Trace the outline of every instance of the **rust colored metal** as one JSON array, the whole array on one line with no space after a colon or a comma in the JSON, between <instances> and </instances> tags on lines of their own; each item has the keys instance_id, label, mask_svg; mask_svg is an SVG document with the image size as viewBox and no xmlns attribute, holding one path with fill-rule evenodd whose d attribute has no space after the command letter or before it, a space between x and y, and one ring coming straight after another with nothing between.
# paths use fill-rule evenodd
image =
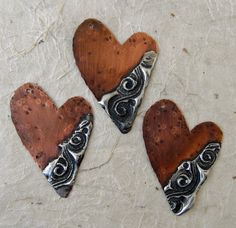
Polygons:
<instances>
[{"instance_id":1,"label":"rust colored metal","mask_svg":"<svg viewBox=\"0 0 236 228\"><path fill-rule=\"evenodd\" d=\"M168 100L161 100L150 107L145 116L143 124L143 135L148 155L153 168L162 186L166 185L171 176L182 162L188 160L193 160L199 153L204 146L211 142L221 142L223 134L219 127L215 123L209 122L205 122L198 125L190 131L183 115L176 105L176 104Z\"/></svg>"},{"instance_id":2,"label":"rust colored metal","mask_svg":"<svg viewBox=\"0 0 236 228\"><path fill-rule=\"evenodd\" d=\"M74 97L67 100L65 104L58 109L41 88L35 84L27 83L17 89L12 97L10 105L12 119L18 134L22 142L40 168L43 170L48 164L59 156L59 150L58 145L64 141L72 133L82 116L89 114L92 112L89 104L81 97Z\"/></svg>"},{"instance_id":3,"label":"rust colored metal","mask_svg":"<svg viewBox=\"0 0 236 228\"><path fill-rule=\"evenodd\" d=\"M112 33L99 21L95 19L87 19L79 26L75 33L73 41L73 50L76 63L86 83L99 101L103 95L112 91L118 86L124 76L134 69L146 52L151 51L158 52L158 49L155 40L148 35L140 32L134 34L122 45L118 42Z\"/></svg>"},{"instance_id":4,"label":"rust colored metal","mask_svg":"<svg viewBox=\"0 0 236 228\"><path fill-rule=\"evenodd\" d=\"M223 134L219 127L214 122L205 122L198 125L190 131L187 125L183 115L176 105L176 104L168 100L161 100L153 105L146 113L143 124L143 135L148 155L152 166L161 184L172 211L177 215L181 215L190 209L193 205L198 191L207 178L209 171L216 160L220 151Z\"/></svg>"}]
</instances>

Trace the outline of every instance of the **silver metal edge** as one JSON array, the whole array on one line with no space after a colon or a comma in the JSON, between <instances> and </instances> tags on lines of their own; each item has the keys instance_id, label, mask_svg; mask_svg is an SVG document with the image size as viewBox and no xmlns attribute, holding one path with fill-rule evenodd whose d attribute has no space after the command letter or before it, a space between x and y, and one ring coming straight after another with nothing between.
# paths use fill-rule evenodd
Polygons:
<instances>
[{"instance_id":1,"label":"silver metal edge","mask_svg":"<svg viewBox=\"0 0 236 228\"><path fill-rule=\"evenodd\" d=\"M218 156L218 152L220 151L221 145L219 142L213 142L208 144L207 144L202 151L194 160L190 161L185 161L178 166L177 170L171 177L168 183L163 189L169 203L171 207L171 210L178 216L186 212L193 206L195 199L197 193L201 186L207 178L208 173L210 168L214 163ZM199 177L199 181L195 187L194 192L190 194L181 194L181 192L171 193L173 194L168 194L169 190L173 191L174 190L172 187L173 182L177 182L178 181L176 177L180 178L182 173L183 173L183 168L185 172L187 170L184 168L184 164L188 164L188 167L192 166L191 165L196 167L198 171ZM211 163L209 168L202 168L199 166L201 166L199 161L204 161L204 160L203 156L205 152L209 151L209 150L215 154L215 158L213 158L212 165ZM181 200L182 205L181 210L176 213L172 210L174 210L173 206L173 202L171 202L171 197L175 197L175 199L181 198L184 199L183 203ZM183 193L185 191L184 187L183 189ZM193 175L192 178L196 178ZM190 180L191 181L194 179Z\"/></svg>"},{"instance_id":2,"label":"silver metal edge","mask_svg":"<svg viewBox=\"0 0 236 228\"><path fill-rule=\"evenodd\" d=\"M117 86L115 90L111 92L104 95L98 103L100 104L109 116L117 126L122 133L126 133L129 132L132 126L134 120L136 116L137 110L140 104L146 88L148 84L152 70L153 70L158 54L153 51L149 51L145 53L140 62L127 76L123 78L119 85ZM118 122L115 118L110 112L108 106L109 102L113 97L118 95L118 96L123 97L119 99L123 102L126 102L131 99L135 102L133 109L132 117L128 121L124 122ZM133 96L127 95L129 96L124 96L119 92L118 88L121 87L125 80L129 79L131 74L136 74L137 67L138 68L140 68L144 76L143 81L144 79L144 84L142 88L141 89L141 93L137 96L131 97Z\"/></svg>"},{"instance_id":3,"label":"silver metal edge","mask_svg":"<svg viewBox=\"0 0 236 228\"><path fill-rule=\"evenodd\" d=\"M67 139L63 141L63 143L58 145L61 151L61 154L55 159L48 164L43 171L43 173L47 179L50 184L58 194L62 197L67 197L72 187L75 180L77 174L78 168L82 160L87 147L92 128L93 124L93 118L92 114L87 114L81 118L81 120L74 131L73 132L72 136L68 137ZM56 183L53 179L53 173L55 170L56 166L60 165L60 167L63 167L59 162L60 159L64 159L67 163L68 164L69 162L73 162L73 166L74 168L75 169L71 170L72 175L68 181L63 181ZM86 127L87 131L84 135L86 140L84 145L82 149L77 153L76 151L69 150L68 147L69 143L71 143L71 139L77 134L75 133L81 133ZM73 157L72 161L67 161L66 158L68 155L66 157L66 153L70 155L69 156Z\"/></svg>"}]
</instances>

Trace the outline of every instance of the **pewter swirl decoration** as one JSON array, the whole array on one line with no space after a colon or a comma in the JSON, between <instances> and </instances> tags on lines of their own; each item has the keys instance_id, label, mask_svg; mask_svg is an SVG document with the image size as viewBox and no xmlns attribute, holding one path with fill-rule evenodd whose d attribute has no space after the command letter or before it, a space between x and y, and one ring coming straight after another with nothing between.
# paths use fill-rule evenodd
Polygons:
<instances>
[{"instance_id":1,"label":"pewter swirl decoration","mask_svg":"<svg viewBox=\"0 0 236 228\"><path fill-rule=\"evenodd\" d=\"M150 51L145 53L140 62L128 75L123 78L119 85L114 91L104 95L99 102L113 121L115 123L122 133L126 133L130 131L134 120L137 113L137 110L141 102L146 87L147 87L151 73L157 58L157 53L153 51Z\"/></svg>"},{"instance_id":2,"label":"pewter swirl decoration","mask_svg":"<svg viewBox=\"0 0 236 228\"><path fill-rule=\"evenodd\" d=\"M61 144L59 146L61 153L58 158L49 163L43 171L44 174L48 180L48 181L56 191L61 197L66 197L69 193L75 180L78 168L83 158L88 142L92 127L92 115L88 114L83 117L71 136L67 139Z\"/></svg>"},{"instance_id":3,"label":"pewter swirl decoration","mask_svg":"<svg viewBox=\"0 0 236 228\"><path fill-rule=\"evenodd\" d=\"M217 142L213 142L206 145L202 151L194 160L190 161L185 161L179 166L177 170L172 176L168 183L169 184L164 187L164 191L172 211L177 215L181 215L192 207L195 199L196 194L202 184L203 184L207 177L208 171L215 161L218 155L221 145Z\"/></svg>"}]
</instances>

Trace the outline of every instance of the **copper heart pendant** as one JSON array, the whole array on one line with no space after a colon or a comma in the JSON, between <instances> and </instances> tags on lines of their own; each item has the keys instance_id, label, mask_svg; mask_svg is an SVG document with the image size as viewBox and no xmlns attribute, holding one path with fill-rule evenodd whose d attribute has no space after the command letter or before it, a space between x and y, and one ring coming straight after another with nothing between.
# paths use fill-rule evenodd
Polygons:
<instances>
[{"instance_id":1,"label":"copper heart pendant","mask_svg":"<svg viewBox=\"0 0 236 228\"><path fill-rule=\"evenodd\" d=\"M192 130L190 131L182 114L176 105L176 104L168 100L161 100L153 105L146 113L143 124L143 135L148 155L152 166L158 178L173 212L177 215L180 215L190 209L193 205L195 198L197 192L206 179L208 173L218 156L221 147L221 143L223 135L219 127L215 124L211 122L205 122L198 125Z\"/></svg>"},{"instance_id":2,"label":"copper heart pendant","mask_svg":"<svg viewBox=\"0 0 236 228\"><path fill-rule=\"evenodd\" d=\"M72 187L76 177L77 171L84 156L84 155L92 128L92 121L93 117L90 105L81 97L75 97L71 98L62 106L58 109L47 95L41 88L34 84L27 83L17 89L11 101L11 113L12 119L18 134L22 142L42 171L51 185L61 197L67 197Z\"/></svg>"},{"instance_id":3,"label":"copper heart pendant","mask_svg":"<svg viewBox=\"0 0 236 228\"><path fill-rule=\"evenodd\" d=\"M130 131L146 88L148 84L152 70L156 61L158 50L156 43L151 37L144 33L135 33L122 45L116 40L114 36L100 21L93 19L87 19L78 28L75 33L73 41L73 48L75 60L83 78L90 89L94 94L98 101L122 133L126 133Z\"/></svg>"}]
</instances>

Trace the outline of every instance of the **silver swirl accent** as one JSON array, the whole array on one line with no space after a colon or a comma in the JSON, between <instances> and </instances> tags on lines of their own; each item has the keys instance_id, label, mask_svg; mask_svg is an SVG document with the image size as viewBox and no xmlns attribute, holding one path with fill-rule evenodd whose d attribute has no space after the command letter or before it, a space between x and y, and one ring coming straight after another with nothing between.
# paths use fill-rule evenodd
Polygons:
<instances>
[{"instance_id":1,"label":"silver swirl accent","mask_svg":"<svg viewBox=\"0 0 236 228\"><path fill-rule=\"evenodd\" d=\"M43 171L43 173L46 177L48 181L58 194L62 197L67 197L74 183L78 168L79 167L84 155L92 128L92 120L93 118L91 114L88 114L82 117L80 122L70 137L66 139L63 143L58 146L61 152L58 158L49 163Z\"/></svg>"},{"instance_id":2,"label":"silver swirl accent","mask_svg":"<svg viewBox=\"0 0 236 228\"><path fill-rule=\"evenodd\" d=\"M155 64L157 57L157 53L153 51L150 51L145 53L140 62L128 75L124 77L118 86L115 90L107 94L105 94L99 102L113 121L117 126L122 133L128 133L131 129L132 125L137 113L137 110L140 104L146 88L148 84L150 76Z\"/></svg>"},{"instance_id":3,"label":"silver swirl accent","mask_svg":"<svg viewBox=\"0 0 236 228\"><path fill-rule=\"evenodd\" d=\"M217 157L221 147L221 144L217 142L212 142L207 144L202 151L194 160L190 161L185 161L178 167L176 172L173 174L168 183L164 188L164 191L171 208L171 209L176 215L180 215L184 213L190 209L193 205L195 198L197 192L206 179L210 168L214 163Z\"/></svg>"}]
</instances>

